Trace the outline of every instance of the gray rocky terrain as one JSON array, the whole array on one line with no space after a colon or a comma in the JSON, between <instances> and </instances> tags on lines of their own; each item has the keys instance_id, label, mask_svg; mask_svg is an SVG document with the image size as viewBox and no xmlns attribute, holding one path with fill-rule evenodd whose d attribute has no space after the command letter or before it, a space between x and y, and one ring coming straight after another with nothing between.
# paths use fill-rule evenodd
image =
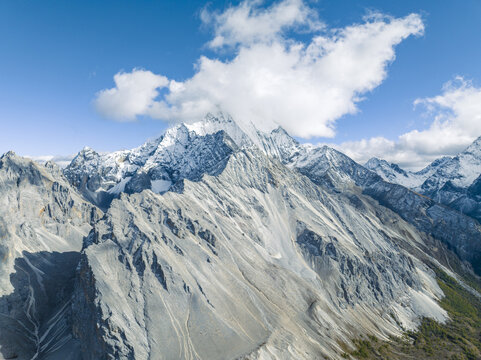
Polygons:
<instances>
[{"instance_id":1,"label":"gray rocky terrain","mask_svg":"<svg viewBox=\"0 0 481 360\"><path fill-rule=\"evenodd\" d=\"M72 337L71 324L71 300L76 269L80 256L83 238L89 233L92 224L101 217L100 210L85 200L71 187L55 164L49 163L44 167L9 152L0 157L0 259L0 356L6 359L80 359L79 341Z\"/></svg>"},{"instance_id":2,"label":"gray rocky terrain","mask_svg":"<svg viewBox=\"0 0 481 360\"><path fill-rule=\"evenodd\" d=\"M377 213L374 202L360 195L351 199L322 190L305 177L268 158L260 152L240 151L232 155L223 172L216 177L206 176L199 182L185 181L182 194L171 192L161 196L148 191L114 200L104 219L98 223L87 239L80 267L80 284L75 299L75 326L89 356L93 359L106 352L116 358L147 359L152 352L165 359L182 358L223 359L243 356L251 358L319 358L341 352L337 341L348 342L360 332L371 332L383 337L400 332L399 324L413 329L419 316L431 316L443 322L446 315L434 302L442 295L429 269L402 249L401 242L409 241L413 247L423 239L404 220L392 225L394 214L383 216ZM85 302L96 293L98 303Z\"/></svg>"},{"instance_id":3,"label":"gray rocky terrain","mask_svg":"<svg viewBox=\"0 0 481 360\"><path fill-rule=\"evenodd\" d=\"M346 350L355 348L352 340L368 334L384 340L416 328L424 317L445 323L449 316L437 302L444 297L431 264L457 277L436 248L466 261L465 268L476 267L481 237L479 222L397 184L393 184L333 149L299 144L280 127L267 134L248 126L239 127L229 115L209 115L200 123L175 125L162 136L132 150L101 154L85 147L63 171L51 163L41 166L8 152L0 160L0 233L1 237L0 358L49 359L340 359Z\"/></svg>"}]
</instances>

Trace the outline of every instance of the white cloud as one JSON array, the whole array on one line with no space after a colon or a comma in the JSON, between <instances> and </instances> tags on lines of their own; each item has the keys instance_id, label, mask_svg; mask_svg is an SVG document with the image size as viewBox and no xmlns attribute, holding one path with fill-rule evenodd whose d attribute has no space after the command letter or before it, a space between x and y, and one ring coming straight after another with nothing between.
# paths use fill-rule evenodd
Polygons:
<instances>
[{"instance_id":1,"label":"white cloud","mask_svg":"<svg viewBox=\"0 0 481 360\"><path fill-rule=\"evenodd\" d=\"M252 122L262 129L269 129L277 124L282 126L293 135L308 138L314 136L334 137L335 133L335 123L342 115L355 113L363 95L377 87L386 77L386 69L389 63L395 59L394 47L410 35L421 35L425 27L419 15L412 14L403 18L394 18L378 15L365 18L363 23L339 29L319 31L321 23L316 20L316 14L300 0L284 0L266 9L262 8L260 1L246 1L221 13L203 13L203 19L213 26L214 36L209 45L215 48L223 46L234 47L235 53L230 60L213 59L203 56L198 61L195 74L184 82L168 81L165 77L141 70L117 74L114 78L117 87L101 91L96 98L96 107L104 116L122 120L131 120L142 114L168 121L196 121L207 112L221 110L228 112L239 122ZM306 42L296 41L291 35L297 31L311 31L310 39ZM159 96L159 91L164 85L168 88Z\"/></svg>"},{"instance_id":2,"label":"white cloud","mask_svg":"<svg viewBox=\"0 0 481 360\"><path fill-rule=\"evenodd\" d=\"M294 26L299 29L309 31L322 29L323 25L317 18L317 13L305 5L302 0L287 0L276 3L266 9L260 9L261 0L247 0L235 7L231 7L222 13L210 13L205 9L201 14L201 18L205 24L209 24L213 26L215 31L215 36L213 40L209 42L209 46L213 48L218 48L224 46L234 46L240 44L244 45L263 42L264 43L279 39L283 31Z\"/></svg>"},{"instance_id":3,"label":"white cloud","mask_svg":"<svg viewBox=\"0 0 481 360\"><path fill-rule=\"evenodd\" d=\"M70 164L75 155L55 155L57 156L51 155L47 155L33 156L25 155L25 157L42 164L46 163L48 161L54 162L55 163L62 168L64 168Z\"/></svg>"},{"instance_id":4,"label":"white cloud","mask_svg":"<svg viewBox=\"0 0 481 360\"><path fill-rule=\"evenodd\" d=\"M98 93L95 102L96 109L101 114L107 117L120 121L131 121L135 120L137 115L149 113L151 106L155 103L155 99L159 94L158 90L163 87L167 86L169 82L167 78L163 76L155 74L149 71L138 69L133 69L131 73L119 72L114 77L115 87L110 89L103 90Z\"/></svg>"},{"instance_id":5,"label":"white cloud","mask_svg":"<svg viewBox=\"0 0 481 360\"><path fill-rule=\"evenodd\" d=\"M354 142L343 143L337 147L356 160L363 163L373 156L380 157L410 169L419 169L435 159L442 156L455 154L461 151L481 135L481 88L476 87L470 82L461 77L457 77L454 81L446 83L441 94L435 97L415 100L415 105L424 105L433 119L429 127L424 130L414 130L401 135L395 142L380 137Z\"/></svg>"}]
</instances>

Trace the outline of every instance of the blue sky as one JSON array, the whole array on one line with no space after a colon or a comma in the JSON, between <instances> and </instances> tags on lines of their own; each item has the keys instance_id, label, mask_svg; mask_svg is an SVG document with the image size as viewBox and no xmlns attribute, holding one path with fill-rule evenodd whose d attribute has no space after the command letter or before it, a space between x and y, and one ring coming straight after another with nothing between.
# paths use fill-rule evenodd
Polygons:
<instances>
[{"instance_id":1,"label":"blue sky","mask_svg":"<svg viewBox=\"0 0 481 360\"><path fill-rule=\"evenodd\" d=\"M161 134L166 126L165 122L141 114L135 122L118 122L98 114L93 103L98 92L114 86L113 76L120 71L130 72L135 68L141 68L177 81L183 81L195 75L194 65L201 55L213 58L228 59L234 56L236 49L215 50L205 45L213 38L213 29L201 23L200 14L206 3L197 1L0 1L0 55L0 153L12 149L23 155L73 154L86 145L103 152L137 146L147 139ZM430 127L434 114L426 114L424 107L413 109L413 102L419 98L430 98L443 93L442 85L459 75L472 82L469 86L477 89L481 83L481 2L476 0L456 1L330 1L304 2L328 28L340 28L364 22L363 18L370 10L400 18L415 12L420 15L425 26L424 35L407 37L395 47L396 58L387 68L387 77L371 91L361 94L365 100L357 104L358 113L341 115L335 122L336 137L330 138L315 136L309 141L342 144L380 136L396 143L399 136L416 129L421 131ZM211 1L207 8L212 12L220 13L230 6L237 6L239 2ZM310 34L291 35L301 41ZM273 2L265 2L263 6L268 8Z\"/></svg>"}]
</instances>

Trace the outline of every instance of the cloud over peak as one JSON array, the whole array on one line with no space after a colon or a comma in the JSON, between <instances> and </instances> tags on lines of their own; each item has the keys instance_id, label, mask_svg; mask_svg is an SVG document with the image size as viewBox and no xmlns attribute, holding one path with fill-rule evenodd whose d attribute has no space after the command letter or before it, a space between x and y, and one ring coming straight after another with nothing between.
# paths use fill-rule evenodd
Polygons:
<instances>
[{"instance_id":1,"label":"cloud over peak","mask_svg":"<svg viewBox=\"0 0 481 360\"><path fill-rule=\"evenodd\" d=\"M203 55L198 61L195 74L184 82L178 82L145 70L134 69L131 73L119 73L114 76L115 87L100 91L95 100L96 107L102 115L119 120L132 120L141 114L167 121L196 121L207 112L221 110L229 113L239 122L252 122L261 129L267 130L280 125L293 135L307 138L315 136L331 137L335 136L335 122L344 115L355 113L363 96L381 84L387 75L387 67L395 58L395 46L411 35L422 35L425 26L419 15L412 14L402 18L394 18L377 14L365 18L363 23L336 29L326 29L317 18L317 13L301 0L284 0L264 9L261 1L247 0L221 13L203 12L201 18L213 28L214 36L208 44L213 49L224 47L233 49L233 56L227 60L212 59ZM304 42L294 39L297 32L309 33L309 40Z\"/></svg>"}]
</instances>

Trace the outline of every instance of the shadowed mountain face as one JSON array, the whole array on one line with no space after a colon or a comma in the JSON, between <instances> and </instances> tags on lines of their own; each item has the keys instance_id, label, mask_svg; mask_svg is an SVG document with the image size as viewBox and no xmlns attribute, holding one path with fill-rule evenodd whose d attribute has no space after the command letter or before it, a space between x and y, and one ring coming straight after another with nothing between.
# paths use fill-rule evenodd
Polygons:
<instances>
[{"instance_id":1,"label":"shadowed mountain face","mask_svg":"<svg viewBox=\"0 0 481 360\"><path fill-rule=\"evenodd\" d=\"M45 168L11 153L7 153L0 158L0 259L0 353L4 358L29 359L79 359L78 342L72 338L70 315L70 304L75 274L83 239L91 228L91 224L100 217L100 212L92 205L84 200L68 183L58 168L49 163Z\"/></svg>"},{"instance_id":2,"label":"shadowed mountain face","mask_svg":"<svg viewBox=\"0 0 481 360\"><path fill-rule=\"evenodd\" d=\"M446 246L475 265L481 234L478 222L399 185L392 184L333 149L300 145L281 128L266 134L246 125L241 129L228 115L208 116L202 122L173 127L166 134L135 149L106 154L84 148L63 172L51 164L42 167L8 153L0 161L0 189L4 206L0 210L0 250L7 260L2 265L1 315L5 325L0 330L0 350L4 358L36 359L299 359L338 358L353 345L351 340L370 333L382 339L416 327L424 316L445 322L448 314L436 303L443 295L429 266L434 265L449 273Z\"/></svg>"},{"instance_id":3,"label":"shadowed mountain face","mask_svg":"<svg viewBox=\"0 0 481 360\"><path fill-rule=\"evenodd\" d=\"M80 252L52 252L42 251L35 253L24 252L15 260L14 271L10 277L10 282L14 289L12 293L0 297L0 307L1 311L0 320L0 350L5 359L29 359L33 358L46 359L81 359L80 342L72 337L71 312L71 299L73 292L76 268L80 258Z\"/></svg>"}]
</instances>

